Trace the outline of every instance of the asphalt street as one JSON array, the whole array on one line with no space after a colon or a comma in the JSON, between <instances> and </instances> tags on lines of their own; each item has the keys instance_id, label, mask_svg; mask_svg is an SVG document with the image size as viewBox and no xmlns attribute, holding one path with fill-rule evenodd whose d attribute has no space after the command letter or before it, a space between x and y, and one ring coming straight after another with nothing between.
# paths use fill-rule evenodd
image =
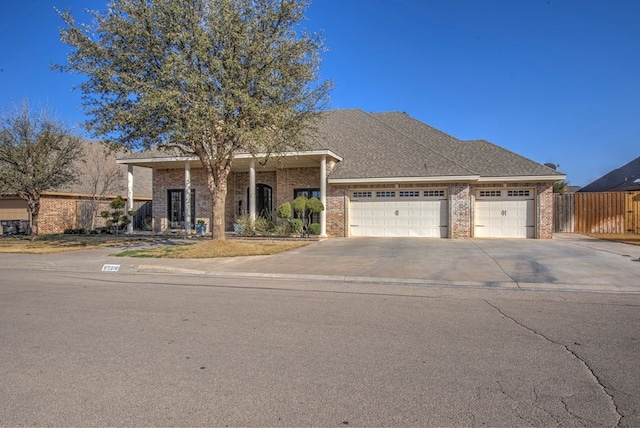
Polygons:
<instances>
[{"instance_id":1,"label":"asphalt street","mask_svg":"<svg viewBox=\"0 0 640 428\"><path fill-rule=\"evenodd\" d=\"M101 251L67 255L16 259L0 256L0 426L481 426L640 426L640 299L636 248L595 241L552 240L548 241L464 241L463 246L450 241L412 240L405 242L329 240L283 255L247 260L164 263L115 258ZM118 271L101 271L104 261L121 266ZM459 277L446 273L455 264Z\"/></svg>"}]
</instances>

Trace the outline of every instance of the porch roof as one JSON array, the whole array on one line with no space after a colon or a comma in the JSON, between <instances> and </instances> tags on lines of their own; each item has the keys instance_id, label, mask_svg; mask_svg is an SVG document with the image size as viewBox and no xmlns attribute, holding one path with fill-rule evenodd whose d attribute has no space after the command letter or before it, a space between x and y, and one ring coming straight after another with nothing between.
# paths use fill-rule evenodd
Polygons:
<instances>
[{"instance_id":1,"label":"porch roof","mask_svg":"<svg viewBox=\"0 0 640 428\"><path fill-rule=\"evenodd\" d=\"M338 162L342 161L342 157L328 149L320 149L298 152L287 152L269 156L265 154L259 154L256 156L246 153L241 153L235 156L232 165L232 171L248 171L251 160L255 160L262 170L273 170L280 168L319 167L322 157L326 156L328 160L333 160ZM125 164L156 169L182 168L187 161L192 168L202 167L200 161L196 156L173 155L154 149L133 153L116 161L120 164Z\"/></svg>"}]
</instances>

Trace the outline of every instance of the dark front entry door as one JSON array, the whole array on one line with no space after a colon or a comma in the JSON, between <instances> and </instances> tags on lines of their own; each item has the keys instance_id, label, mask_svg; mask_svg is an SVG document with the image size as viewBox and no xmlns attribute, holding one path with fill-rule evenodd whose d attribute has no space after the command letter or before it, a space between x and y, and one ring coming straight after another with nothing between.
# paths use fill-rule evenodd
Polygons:
<instances>
[{"instance_id":1,"label":"dark front entry door","mask_svg":"<svg viewBox=\"0 0 640 428\"><path fill-rule=\"evenodd\" d=\"M172 229L179 229L184 228L185 212L185 206L184 189L170 189L168 192L168 210L167 215L169 222L169 227ZM195 225L195 189L191 189L191 228L193 229Z\"/></svg>"},{"instance_id":2,"label":"dark front entry door","mask_svg":"<svg viewBox=\"0 0 640 428\"><path fill-rule=\"evenodd\" d=\"M261 217L268 218L271 216L272 210L272 187L265 184L256 184L256 215ZM247 189L247 202L249 199L249 189Z\"/></svg>"}]
</instances>

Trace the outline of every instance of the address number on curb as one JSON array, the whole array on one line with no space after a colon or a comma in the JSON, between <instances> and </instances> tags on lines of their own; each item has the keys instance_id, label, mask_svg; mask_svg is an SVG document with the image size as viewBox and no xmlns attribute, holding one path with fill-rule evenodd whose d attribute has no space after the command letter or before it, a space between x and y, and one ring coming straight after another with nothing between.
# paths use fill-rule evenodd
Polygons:
<instances>
[{"instance_id":1,"label":"address number on curb","mask_svg":"<svg viewBox=\"0 0 640 428\"><path fill-rule=\"evenodd\" d=\"M102 271L105 272L115 272L119 271L119 269L120 265L106 264L104 266L103 264Z\"/></svg>"}]
</instances>

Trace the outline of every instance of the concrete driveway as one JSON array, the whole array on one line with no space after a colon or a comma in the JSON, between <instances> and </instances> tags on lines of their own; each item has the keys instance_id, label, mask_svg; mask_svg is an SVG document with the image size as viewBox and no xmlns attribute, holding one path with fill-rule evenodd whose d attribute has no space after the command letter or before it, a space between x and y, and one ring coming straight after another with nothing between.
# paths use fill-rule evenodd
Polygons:
<instances>
[{"instance_id":1,"label":"concrete driveway","mask_svg":"<svg viewBox=\"0 0 640 428\"><path fill-rule=\"evenodd\" d=\"M112 257L113 249L105 249L54 255L40 256L0 254L0 266L98 271L106 264L120 264L119 272L131 273L144 272L239 277L261 277L334 282L381 283L430 286L449 286L518 289L578 290L640 293L640 246L608 242L579 235L561 234L550 240L482 239L460 240L405 238L365 238L331 239L315 243L290 252L269 256L246 257L222 259L149 259Z\"/></svg>"}]
</instances>

